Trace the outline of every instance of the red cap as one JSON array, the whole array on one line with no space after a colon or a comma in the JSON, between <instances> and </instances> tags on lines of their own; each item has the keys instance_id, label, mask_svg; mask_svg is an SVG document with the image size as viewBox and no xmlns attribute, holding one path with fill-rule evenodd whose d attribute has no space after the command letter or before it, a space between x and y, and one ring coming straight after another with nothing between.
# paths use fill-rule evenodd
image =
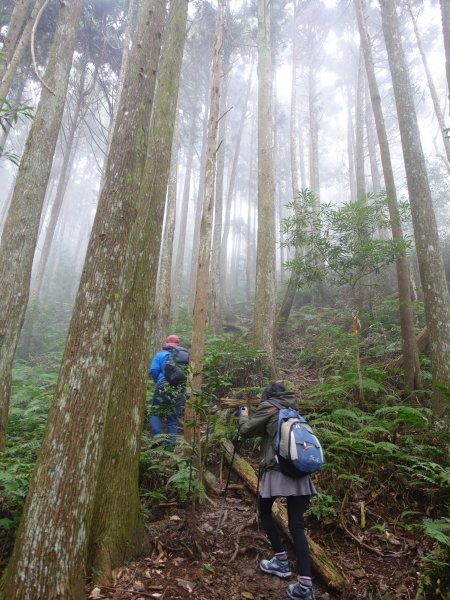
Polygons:
<instances>
[{"instance_id":1,"label":"red cap","mask_svg":"<svg viewBox=\"0 0 450 600\"><path fill-rule=\"evenodd\" d=\"M166 339L166 344L169 344L178 345L180 341L178 336L176 335L169 335Z\"/></svg>"}]
</instances>

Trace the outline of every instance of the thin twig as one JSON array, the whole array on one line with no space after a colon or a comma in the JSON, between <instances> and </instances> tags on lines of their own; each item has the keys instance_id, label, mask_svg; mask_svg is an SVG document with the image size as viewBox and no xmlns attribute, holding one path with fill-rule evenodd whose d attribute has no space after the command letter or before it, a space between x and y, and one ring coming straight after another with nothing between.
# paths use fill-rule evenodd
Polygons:
<instances>
[{"instance_id":1,"label":"thin twig","mask_svg":"<svg viewBox=\"0 0 450 600\"><path fill-rule=\"evenodd\" d=\"M37 77L45 88L53 95L56 95L54 91L51 89L40 75L37 69L36 59L35 57L34 38L36 29L42 15L49 1L50 0L45 0L43 5L37 14L35 22L32 29L31 36L30 47L31 45L32 62L34 71Z\"/></svg>"}]
</instances>

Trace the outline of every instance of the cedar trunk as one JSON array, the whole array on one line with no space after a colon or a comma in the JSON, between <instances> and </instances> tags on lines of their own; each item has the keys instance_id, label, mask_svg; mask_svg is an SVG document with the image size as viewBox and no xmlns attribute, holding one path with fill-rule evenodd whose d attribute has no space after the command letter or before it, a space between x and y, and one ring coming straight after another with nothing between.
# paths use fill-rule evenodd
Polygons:
<instances>
[{"instance_id":1,"label":"cedar trunk","mask_svg":"<svg viewBox=\"0 0 450 600\"><path fill-rule=\"evenodd\" d=\"M404 238L397 199L397 195L389 146L385 124L372 55L372 49L366 26L362 0L355 0L356 13L365 63L372 106L380 149L381 160L385 184L393 239L402 243ZM405 384L406 390L421 387L420 368L416 343L414 323L410 295L410 277L408 261L405 250L396 259L396 268L399 299L399 305Z\"/></svg>"},{"instance_id":2,"label":"cedar trunk","mask_svg":"<svg viewBox=\"0 0 450 600\"><path fill-rule=\"evenodd\" d=\"M415 239L424 299L425 315L430 335L431 360L433 377L436 382L447 386L450 375L450 302L443 264L443 260L422 147L410 79L401 41L395 2L380 0L383 30L391 73L399 123ZM437 393L433 396L432 407L434 412L439 415L445 411L445 400Z\"/></svg>"},{"instance_id":3,"label":"cedar trunk","mask_svg":"<svg viewBox=\"0 0 450 600\"><path fill-rule=\"evenodd\" d=\"M187 7L187 0L174 0L171 5L159 77L150 124L149 143L141 181L136 217L131 233L122 275L120 327L115 355L102 458L99 471L94 510L95 517L90 538L92 561L101 582L110 581L112 569L137 555L142 548L144 529L141 520L138 484L140 445L145 409L146 387L157 275L174 127L176 118L179 78L184 44Z\"/></svg>"},{"instance_id":4,"label":"cedar trunk","mask_svg":"<svg viewBox=\"0 0 450 600\"><path fill-rule=\"evenodd\" d=\"M275 335L276 313L275 286L275 210L272 141L272 113L271 96L272 78L270 30L270 4L265 0L258 0L258 220L255 303L253 324L254 344L265 351L269 366L275 374Z\"/></svg>"}]
</instances>

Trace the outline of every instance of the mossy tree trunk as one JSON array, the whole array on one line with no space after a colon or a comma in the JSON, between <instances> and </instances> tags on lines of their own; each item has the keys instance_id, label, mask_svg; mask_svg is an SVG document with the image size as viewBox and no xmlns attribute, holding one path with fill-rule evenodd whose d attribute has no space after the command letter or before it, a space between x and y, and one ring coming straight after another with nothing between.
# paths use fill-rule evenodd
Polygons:
<instances>
[{"instance_id":1,"label":"mossy tree trunk","mask_svg":"<svg viewBox=\"0 0 450 600\"><path fill-rule=\"evenodd\" d=\"M185 36L187 9L187 0L173 0L170 9L159 76L149 130L147 152L133 227L122 274L120 329L114 361L102 459L100 465L95 503L95 516L90 537L91 562L101 582L109 581L113 568L134 557L142 547L144 530L141 518L138 484L140 445L145 409L146 387L150 344L152 339L156 284L161 245L163 223L177 105L179 82Z\"/></svg>"},{"instance_id":2,"label":"mossy tree trunk","mask_svg":"<svg viewBox=\"0 0 450 600\"><path fill-rule=\"evenodd\" d=\"M85 599L85 569L105 428L120 315L120 286L126 250L136 211L135 205L145 158L146 143L145 126L149 121L159 56L165 3L160 0L145 0L142 5L138 28L126 77L106 170L106 180L101 194L72 318L58 381L41 448L31 482L12 556L2 581L2 591L8 600L41 600L45 598ZM65 43L74 26L73 18L65 32Z\"/></svg>"}]
</instances>

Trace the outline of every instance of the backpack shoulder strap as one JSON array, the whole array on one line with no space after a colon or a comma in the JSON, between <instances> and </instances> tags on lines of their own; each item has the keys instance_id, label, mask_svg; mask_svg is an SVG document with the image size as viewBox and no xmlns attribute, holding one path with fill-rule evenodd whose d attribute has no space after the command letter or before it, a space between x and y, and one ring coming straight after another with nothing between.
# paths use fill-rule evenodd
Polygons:
<instances>
[{"instance_id":1,"label":"backpack shoulder strap","mask_svg":"<svg viewBox=\"0 0 450 600\"><path fill-rule=\"evenodd\" d=\"M285 406L284 406L276 400L272 399L267 399L266 402L277 408L279 410L286 408Z\"/></svg>"}]
</instances>

